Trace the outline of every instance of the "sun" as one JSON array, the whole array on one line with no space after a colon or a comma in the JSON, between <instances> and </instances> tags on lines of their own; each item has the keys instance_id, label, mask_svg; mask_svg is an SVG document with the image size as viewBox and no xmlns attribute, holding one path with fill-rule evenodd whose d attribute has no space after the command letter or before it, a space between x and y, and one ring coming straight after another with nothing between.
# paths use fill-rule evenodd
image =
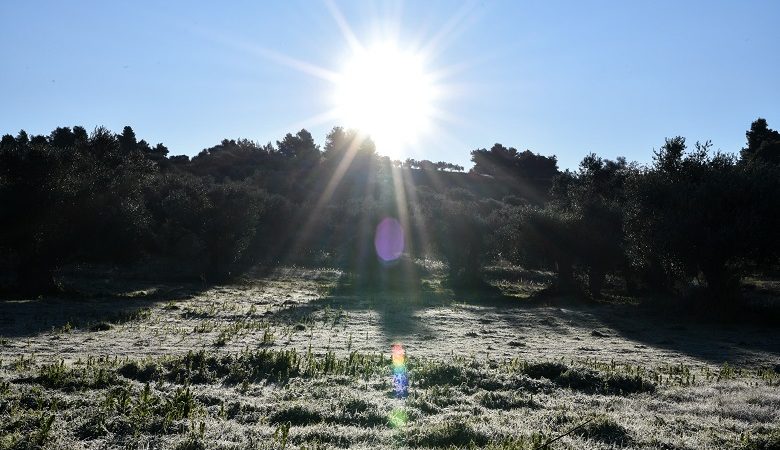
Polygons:
<instances>
[{"instance_id":1,"label":"sun","mask_svg":"<svg viewBox=\"0 0 780 450\"><path fill-rule=\"evenodd\" d=\"M421 55L402 50L392 43L384 43L370 47L357 49L337 77L335 95L335 110L338 117L347 127L354 128L370 136L375 142L380 153L391 156L400 156L406 147L417 142L430 129L434 108L434 103L437 92L432 76L428 73Z\"/></svg>"}]
</instances>

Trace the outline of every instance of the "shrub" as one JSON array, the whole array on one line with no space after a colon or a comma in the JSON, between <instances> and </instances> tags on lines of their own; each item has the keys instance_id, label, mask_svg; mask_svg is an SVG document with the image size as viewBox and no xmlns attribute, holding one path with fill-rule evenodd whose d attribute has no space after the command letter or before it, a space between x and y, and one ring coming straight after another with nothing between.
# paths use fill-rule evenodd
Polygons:
<instances>
[{"instance_id":1,"label":"shrub","mask_svg":"<svg viewBox=\"0 0 780 450\"><path fill-rule=\"evenodd\" d=\"M498 409L507 410L526 407L533 407L537 405L532 398L520 396L514 393L496 392L486 392L479 397L479 403L483 406L489 409Z\"/></svg>"},{"instance_id":2,"label":"shrub","mask_svg":"<svg viewBox=\"0 0 780 450\"><path fill-rule=\"evenodd\" d=\"M117 372L124 377L142 382L148 382L156 380L161 376L161 369L155 362L150 362L142 365L135 361L131 361L117 369Z\"/></svg>"},{"instance_id":3,"label":"shrub","mask_svg":"<svg viewBox=\"0 0 780 450\"><path fill-rule=\"evenodd\" d=\"M628 445L632 444L633 440L626 429L611 419L607 418L600 418L586 424L583 426L574 430L573 434L580 436L584 438L591 439L609 444L618 445Z\"/></svg>"},{"instance_id":4,"label":"shrub","mask_svg":"<svg viewBox=\"0 0 780 450\"><path fill-rule=\"evenodd\" d=\"M407 437L407 444L412 447L453 447L485 446L492 438L482 431L477 429L471 424L467 422L453 421L446 421L437 423L429 424L409 430Z\"/></svg>"},{"instance_id":5,"label":"shrub","mask_svg":"<svg viewBox=\"0 0 780 450\"><path fill-rule=\"evenodd\" d=\"M294 426L301 426L310 425L322 422L324 420L322 415L318 411L299 404L298 404L278 409L271 414L268 419L271 424L280 424L289 423Z\"/></svg>"},{"instance_id":6,"label":"shrub","mask_svg":"<svg viewBox=\"0 0 780 450\"><path fill-rule=\"evenodd\" d=\"M568 367L560 363L552 362L544 362L538 363L530 364L523 368L523 372L528 376L535 379L546 378L550 380L555 380L563 373L568 370Z\"/></svg>"}]
</instances>

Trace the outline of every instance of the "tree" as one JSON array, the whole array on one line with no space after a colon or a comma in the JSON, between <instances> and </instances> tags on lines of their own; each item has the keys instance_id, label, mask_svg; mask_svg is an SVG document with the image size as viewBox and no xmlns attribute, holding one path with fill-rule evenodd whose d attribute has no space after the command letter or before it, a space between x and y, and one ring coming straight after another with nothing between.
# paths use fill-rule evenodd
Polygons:
<instances>
[{"instance_id":1,"label":"tree","mask_svg":"<svg viewBox=\"0 0 780 450\"><path fill-rule=\"evenodd\" d=\"M530 180L537 180L550 181L558 172L556 156L543 156L527 150L520 152L516 149L511 147L507 148L497 143L490 150L478 149L471 152L471 160L475 164L471 171L479 174L503 177L517 177Z\"/></svg>"},{"instance_id":2,"label":"tree","mask_svg":"<svg viewBox=\"0 0 780 450\"><path fill-rule=\"evenodd\" d=\"M312 168L318 163L321 156L319 148L315 143L313 137L307 130L303 129L293 136L290 132L284 137L282 141L277 141L277 148L279 153L299 166L306 168Z\"/></svg>"},{"instance_id":3,"label":"tree","mask_svg":"<svg viewBox=\"0 0 780 450\"><path fill-rule=\"evenodd\" d=\"M724 300L734 298L737 294L738 282L745 269L761 261L776 258L778 246L777 230L780 223L775 212L779 208L780 179L777 168L765 165L739 165L731 155L709 152L710 143L697 143L693 151L686 152L685 139L678 137L666 141L656 155L653 166L631 180L628 186L629 203L627 224L633 265L656 273L661 272L669 281L686 281L701 274L713 298Z\"/></svg>"},{"instance_id":4,"label":"tree","mask_svg":"<svg viewBox=\"0 0 780 450\"><path fill-rule=\"evenodd\" d=\"M463 166L458 165L441 161L436 163L435 164L436 170L443 171L461 172L464 170Z\"/></svg>"},{"instance_id":5,"label":"tree","mask_svg":"<svg viewBox=\"0 0 780 450\"><path fill-rule=\"evenodd\" d=\"M750 130L746 132L747 142L747 146L741 150L741 160L746 163L763 162L777 165L780 164L780 132L774 130L769 128L766 119L759 118L751 124Z\"/></svg>"},{"instance_id":6,"label":"tree","mask_svg":"<svg viewBox=\"0 0 780 450\"><path fill-rule=\"evenodd\" d=\"M557 273L555 288L561 292L569 292L575 290L574 267L577 258L579 241L577 233L577 224L579 217L571 211L561 209L556 205L551 204L544 207L530 207L522 211L517 224L517 242L520 248L516 255L522 261L529 265L539 267L553 267Z\"/></svg>"},{"instance_id":7,"label":"tree","mask_svg":"<svg viewBox=\"0 0 780 450\"><path fill-rule=\"evenodd\" d=\"M380 163L374 142L367 136L355 130L345 130L340 127L334 127L326 138L323 155L323 162L320 172L320 184L314 188L318 190L325 189L328 184L332 184L331 189L338 189L333 195L335 199L349 197L365 196L369 194L367 187L375 185L376 176Z\"/></svg>"},{"instance_id":8,"label":"tree","mask_svg":"<svg viewBox=\"0 0 780 450\"><path fill-rule=\"evenodd\" d=\"M547 205L514 209L520 212L515 220L519 229L518 237L512 244L520 248L512 255L536 266L553 266L558 273L557 288L563 291L573 290L576 286L574 278L575 268L582 268L587 275L590 294L595 298L599 298L608 273L626 269L624 223L625 196L624 187L626 180L635 170L621 157L614 161L603 159L591 153L583 159L577 172L565 171L554 179L551 191L551 198Z\"/></svg>"},{"instance_id":9,"label":"tree","mask_svg":"<svg viewBox=\"0 0 780 450\"><path fill-rule=\"evenodd\" d=\"M483 284L482 277L480 272L488 253L487 241L488 223L479 213L479 207L472 197L458 197L459 194L468 192L461 189L457 189L445 196L437 195L431 198L428 211L427 224L434 232L433 236L437 249L447 262L449 273L448 278L451 285L458 287L477 287Z\"/></svg>"},{"instance_id":10,"label":"tree","mask_svg":"<svg viewBox=\"0 0 780 450\"><path fill-rule=\"evenodd\" d=\"M244 180L252 176L260 169L268 170L282 166L282 160L278 152L270 143L265 146L247 139L223 139L220 144L203 150L195 156L187 167L192 173L201 176L211 176L218 180L228 179L236 181Z\"/></svg>"},{"instance_id":11,"label":"tree","mask_svg":"<svg viewBox=\"0 0 780 450\"><path fill-rule=\"evenodd\" d=\"M472 160L475 164L470 173L494 178L509 188L504 194L510 193L522 196L537 204L541 204L545 202L554 177L558 174L557 159L554 155L548 157L533 153L528 150L519 153L515 148L505 147L500 144L495 144L490 150L478 149L471 152Z\"/></svg>"},{"instance_id":12,"label":"tree","mask_svg":"<svg viewBox=\"0 0 780 450\"><path fill-rule=\"evenodd\" d=\"M204 214L204 232L202 236L207 264L206 271L207 278L214 281L222 281L234 275L241 264L254 259L245 253L249 248L255 237L261 222L265 206L265 194L246 185L235 183L211 185L207 193L208 207Z\"/></svg>"},{"instance_id":13,"label":"tree","mask_svg":"<svg viewBox=\"0 0 780 450\"><path fill-rule=\"evenodd\" d=\"M75 144L81 146L85 145L88 140L88 134L85 128L80 126L74 126L73 129L74 140Z\"/></svg>"},{"instance_id":14,"label":"tree","mask_svg":"<svg viewBox=\"0 0 780 450\"><path fill-rule=\"evenodd\" d=\"M127 154L131 152L136 150L138 144L135 133L130 126L125 126L122 133L116 137L119 144L119 149L123 154Z\"/></svg>"},{"instance_id":15,"label":"tree","mask_svg":"<svg viewBox=\"0 0 780 450\"><path fill-rule=\"evenodd\" d=\"M0 152L0 200L4 206L0 212L0 247L13 256L17 277L17 285L22 290L45 292L57 290L52 275L62 265L76 261L107 261L118 262L138 254L147 219L142 191L153 172L152 167L139 154L120 157L116 152L118 146L115 136L102 128L97 128L86 144L65 152L49 143L46 138L29 140L21 133L22 139L4 139ZM55 136L66 134L61 129Z\"/></svg>"},{"instance_id":16,"label":"tree","mask_svg":"<svg viewBox=\"0 0 780 450\"><path fill-rule=\"evenodd\" d=\"M599 299L608 272L627 268L625 253L624 214L626 204L625 189L626 181L635 171L627 164L625 158L618 158L614 161L603 159L591 153L581 161L575 183L570 183L567 190L554 195L554 199L560 199L561 194L569 198L565 200L577 213L579 219L577 223L577 239L579 243L577 250L577 260L587 268L590 295Z\"/></svg>"},{"instance_id":17,"label":"tree","mask_svg":"<svg viewBox=\"0 0 780 450\"><path fill-rule=\"evenodd\" d=\"M155 163L158 167L162 168L166 168L169 166L170 162L167 157L169 150L166 146L159 142L155 147L151 148L149 146L146 142L142 140L139 144L139 148L145 156ZM141 145L142 142L145 145Z\"/></svg>"},{"instance_id":18,"label":"tree","mask_svg":"<svg viewBox=\"0 0 780 450\"><path fill-rule=\"evenodd\" d=\"M334 127L327 136L323 154L324 159L330 161L340 161L346 159L350 160L355 159L358 164L362 161L369 161L376 158L376 147L373 141L367 136L363 135L356 130L346 130L341 127Z\"/></svg>"},{"instance_id":19,"label":"tree","mask_svg":"<svg viewBox=\"0 0 780 450\"><path fill-rule=\"evenodd\" d=\"M50 133L49 140L53 146L62 149L66 149L74 147L76 144L76 136L74 132L68 127L59 127Z\"/></svg>"}]
</instances>

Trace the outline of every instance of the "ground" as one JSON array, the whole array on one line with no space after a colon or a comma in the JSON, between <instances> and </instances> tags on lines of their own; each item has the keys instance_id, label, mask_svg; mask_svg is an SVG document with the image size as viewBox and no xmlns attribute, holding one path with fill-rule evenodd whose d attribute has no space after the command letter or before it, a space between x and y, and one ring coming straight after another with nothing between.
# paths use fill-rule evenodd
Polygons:
<instances>
[{"instance_id":1,"label":"ground","mask_svg":"<svg viewBox=\"0 0 780 450\"><path fill-rule=\"evenodd\" d=\"M598 304L557 297L540 300L534 296L549 280L549 274L520 271L507 278L492 278L499 291L452 292L431 275L415 290L353 289L344 286L347 275L336 270L287 267L222 286L155 284L140 281L92 280L80 284L80 297L0 300L0 448L236 448L420 447L569 448L764 449L780 447L780 346L775 325L691 318L672 308L655 308L613 296ZM410 385L408 398L395 398L392 382L390 352L396 342L405 348Z\"/></svg>"}]
</instances>

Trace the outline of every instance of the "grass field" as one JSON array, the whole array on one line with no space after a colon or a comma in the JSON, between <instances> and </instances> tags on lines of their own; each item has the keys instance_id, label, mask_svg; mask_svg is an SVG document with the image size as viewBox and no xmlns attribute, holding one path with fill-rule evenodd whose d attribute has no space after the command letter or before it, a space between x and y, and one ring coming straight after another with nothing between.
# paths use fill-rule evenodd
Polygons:
<instances>
[{"instance_id":1,"label":"grass field","mask_svg":"<svg viewBox=\"0 0 780 450\"><path fill-rule=\"evenodd\" d=\"M0 300L0 449L53 448L177 448L181 449L457 447L588 449L625 448L699 449L710 448L780 449L780 346L776 326L698 319L645 307L638 300L611 295L606 303L586 303L563 298L533 299L533 293L543 288L550 274L523 272L493 277L501 293L452 293L431 276L419 290L390 292L356 291L340 287L345 275L337 271L287 268L225 286L159 285L123 280L121 293L113 281L92 280L80 286L86 297ZM395 398L392 387L390 349L395 342L405 346L410 384L408 399Z\"/></svg>"}]
</instances>

